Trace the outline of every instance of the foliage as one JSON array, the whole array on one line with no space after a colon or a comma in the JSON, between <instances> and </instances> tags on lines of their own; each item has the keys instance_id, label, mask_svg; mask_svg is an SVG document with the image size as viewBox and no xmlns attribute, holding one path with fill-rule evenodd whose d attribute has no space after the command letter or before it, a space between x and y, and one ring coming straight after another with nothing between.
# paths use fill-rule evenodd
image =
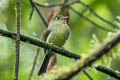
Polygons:
<instances>
[{"instance_id":1,"label":"foliage","mask_svg":"<svg viewBox=\"0 0 120 80\"><path fill-rule=\"evenodd\" d=\"M70 15L70 20L69 25L71 29L71 35L69 39L65 45L65 49L69 50L76 53L85 55L89 55L89 53L97 48L105 41L109 40L113 34L114 33L107 32L96 27L74 13L70 10L69 9ZM0 38L0 65L0 79L3 80L12 80L14 76L15 53L15 41L12 40L7 38L1 37ZM40 38L45 26L36 11L33 14L32 20L29 20L29 15L32 8L31 7L29 0L21 0L21 33L25 35L30 36L37 38ZM104 18L112 22L114 22L119 26L120 26L120 24L119 9L120 4L119 0L80 0L90 5L97 13L98 14ZM0 28L3 29L13 32L16 32L16 27L15 8L15 0L0 0ZM19 79L22 80L27 80L29 76L33 61L37 48L38 47L29 44L23 43L21 43L20 54L20 60ZM120 45L117 45L116 47L112 49L109 55L105 55L100 62L104 62L103 65L111 66L111 68L119 71L119 63L120 65L119 54L120 50L119 47ZM113 30L115 30L113 27L107 24L103 21L98 20L88 9L79 4L76 4L72 6L78 11L82 13L86 16L91 19L97 23ZM67 66L71 67L75 62L74 60L66 58L66 57L60 55L56 55L58 56L57 66L54 71L55 72L64 70L65 71L69 70L68 67L63 66ZM101 73L90 68L88 69L87 69L89 73L94 79L99 80L113 80L113 79ZM43 51L41 48L40 54L38 58L35 70L32 79L37 80L41 77L36 76L43 56ZM42 13L47 20L48 13L50 13L53 8L39 8ZM44 4L48 4L57 2L61 2L61 0L50 0L52 1L46 0L36 0L36 1ZM89 80L84 74L82 71L78 76L77 76L72 80L80 80L78 79L85 80ZM117 22L115 22L115 16L119 16L117 18ZM112 63L117 63L118 64L114 64ZM91 51L91 47L92 45L92 49ZM59 9L61 8L56 7ZM98 62L95 63L99 63L99 60Z\"/></svg>"}]
</instances>

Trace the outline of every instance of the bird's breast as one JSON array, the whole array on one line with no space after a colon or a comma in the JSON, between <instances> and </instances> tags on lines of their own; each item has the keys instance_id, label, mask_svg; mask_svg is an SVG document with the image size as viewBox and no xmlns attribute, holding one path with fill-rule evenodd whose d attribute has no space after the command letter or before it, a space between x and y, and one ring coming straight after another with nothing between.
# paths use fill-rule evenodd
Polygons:
<instances>
[{"instance_id":1,"label":"bird's breast","mask_svg":"<svg viewBox=\"0 0 120 80\"><path fill-rule=\"evenodd\" d=\"M64 45L64 44L68 38L70 33L69 27L67 26L62 26L60 27L54 27L54 29L52 29L50 34L49 35L47 39L47 42L52 43L55 45L60 47Z\"/></svg>"}]
</instances>

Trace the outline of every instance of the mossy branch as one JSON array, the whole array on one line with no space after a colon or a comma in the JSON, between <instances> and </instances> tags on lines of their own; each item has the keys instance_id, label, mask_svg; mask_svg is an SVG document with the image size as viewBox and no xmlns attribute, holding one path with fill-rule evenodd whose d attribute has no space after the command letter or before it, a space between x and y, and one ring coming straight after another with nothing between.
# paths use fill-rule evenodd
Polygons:
<instances>
[{"instance_id":1,"label":"mossy branch","mask_svg":"<svg viewBox=\"0 0 120 80\"><path fill-rule=\"evenodd\" d=\"M81 56L77 54L70 52L62 48L60 48L56 46L45 42L38 39L37 39L23 35L20 35L20 40L27 43L40 47L47 49L51 49L52 51L57 52L57 53L70 58L79 59L81 58ZM17 38L17 34L15 33L14 33L0 29L0 35L3 36L10 38L15 39Z\"/></svg>"},{"instance_id":2,"label":"mossy branch","mask_svg":"<svg viewBox=\"0 0 120 80\"><path fill-rule=\"evenodd\" d=\"M116 78L116 79L120 79L120 73L118 73L114 71L103 66L98 66L96 67L95 68L95 69L110 76Z\"/></svg>"},{"instance_id":3,"label":"mossy branch","mask_svg":"<svg viewBox=\"0 0 120 80\"><path fill-rule=\"evenodd\" d=\"M15 45L16 49L16 56L15 69L14 80L18 80L19 68L19 61L20 47L20 0L16 0L16 17L17 21L16 25L17 23L16 28L17 26L16 30L17 29L16 42L16 47Z\"/></svg>"},{"instance_id":4,"label":"mossy branch","mask_svg":"<svg viewBox=\"0 0 120 80\"><path fill-rule=\"evenodd\" d=\"M107 54L111 49L119 43L120 39L120 31L119 31L113 36L114 37L110 39L99 48L96 50L90 55L84 58L83 58L80 60L74 65L73 66L71 70L70 68L70 71L66 73L62 73L64 74L57 76L59 77L53 80L68 80L75 76L76 75L82 70L87 67L93 64L96 60L100 59L103 55Z\"/></svg>"}]
</instances>

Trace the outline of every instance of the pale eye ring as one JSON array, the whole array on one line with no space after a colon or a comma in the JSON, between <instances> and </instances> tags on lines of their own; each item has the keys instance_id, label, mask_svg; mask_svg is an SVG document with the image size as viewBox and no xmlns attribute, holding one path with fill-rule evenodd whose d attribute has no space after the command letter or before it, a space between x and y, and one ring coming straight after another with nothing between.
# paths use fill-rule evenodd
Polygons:
<instances>
[{"instance_id":1,"label":"pale eye ring","mask_svg":"<svg viewBox=\"0 0 120 80\"><path fill-rule=\"evenodd\" d=\"M60 18L60 16L56 16L56 20L59 20Z\"/></svg>"}]
</instances>

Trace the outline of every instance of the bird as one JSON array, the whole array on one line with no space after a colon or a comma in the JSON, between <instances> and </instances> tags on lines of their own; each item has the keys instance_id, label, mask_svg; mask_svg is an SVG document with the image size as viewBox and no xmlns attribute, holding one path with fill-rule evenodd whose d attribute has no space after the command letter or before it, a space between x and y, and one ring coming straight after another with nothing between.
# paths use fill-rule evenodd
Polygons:
<instances>
[{"instance_id":1,"label":"bird","mask_svg":"<svg viewBox=\"0 0 120 80\"><path fill-rule=\"evenodd\" d=\"M49 23L47 30L48 34L49 33L46 38L46 42L59 47L63 47L63 46L68 38L69 38L70 32L70 27L68 25L66 21L67 21L68 17L68 16L57 15L53 17ZM44 73L46 73L48 69L48 65L51 57L56 54L54 53L56 52L54 52L49 49L47 50L45 50L45 54L40 66L40 68L38 72L38 74L39 76L43 74Z\"/></svg>"}]
</instances>

